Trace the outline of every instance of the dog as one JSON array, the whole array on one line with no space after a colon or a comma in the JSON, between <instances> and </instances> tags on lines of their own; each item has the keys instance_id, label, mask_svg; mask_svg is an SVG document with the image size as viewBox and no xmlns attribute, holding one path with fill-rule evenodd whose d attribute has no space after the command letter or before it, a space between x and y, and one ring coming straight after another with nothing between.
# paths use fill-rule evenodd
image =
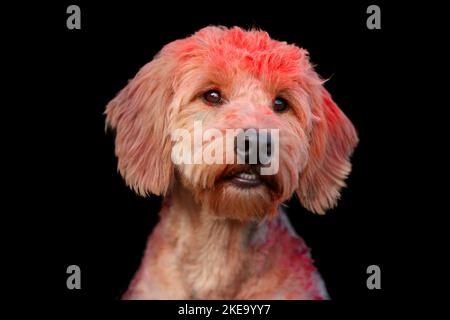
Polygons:
<instances>
[{"instance_id":1,"label":"dog","mask_svg":"<svg viewBox=\"0 0 450 320\"><path fill-rule=\"evenodd\" d=\"M350 157L358 141L357 133L352 123L337 106L324 86L324 81L314 70L307 51L295 45L275 40L261 30L209 26L186 38L169 43L128 83L106 107L106 125L115 131L115 151L118 161L118 170L128 186L143 196L164 195L159 223L150 235L141 265L122 298L127 299L298 299L316 300L330 299L323 281L314 265L307 246L293 229L281 205L295 194L307 210L320 214L335 206L351 168ZM232 162L181 161L174 149L196 145L204 150L213 145L225 145L226 152L215 149L215 155L219 160L227 154L237 155ZM248 160L255 141L270 157L276 148L278 156L271 159L279 170L270 174L260 174L268 165L257 159L256 163L238 163L236 158ZM172 133L181 129L193 137L196 122L202 124L204 130L212 130L216 133L198 142L176 140ZM251 128L258 134L241 137L244 144L237 145L237 138ZM231 140L219 135L232 128ZM259 136L260 131L269 129L273 131ZM195 146L192 153L199 154Z\"/></svg>"}]
</instances>

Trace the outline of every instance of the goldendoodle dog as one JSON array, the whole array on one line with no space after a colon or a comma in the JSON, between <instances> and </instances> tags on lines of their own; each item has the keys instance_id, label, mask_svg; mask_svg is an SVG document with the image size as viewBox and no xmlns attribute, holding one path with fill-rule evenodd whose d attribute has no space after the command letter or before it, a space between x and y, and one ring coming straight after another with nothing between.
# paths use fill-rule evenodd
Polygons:
<instances>
[{"instance_id":1,"label":"goldendoodle dog","mask_svg":"<svg viewBox=\"0 0 450 320\"><path fill-rule=\"evenodd\" d=\"M304 242L295 232L279 206L295 194L306 209L321 214L336 204L345 180L351 169L350 157L358 141L354 126L337 106L323 85L325 81L313 70L307 51L296 46L271 39L265 31L210 26L189 37L167 44L152 61L145 65L120 93L108 105L105 112L107 126L116 131L115 148L119 171L128 185L143 197L152 194L164 196L159 223L150 235L141 265L123 298L128 299L328 299L326 288Z\"/></svg>"}]
</instances>

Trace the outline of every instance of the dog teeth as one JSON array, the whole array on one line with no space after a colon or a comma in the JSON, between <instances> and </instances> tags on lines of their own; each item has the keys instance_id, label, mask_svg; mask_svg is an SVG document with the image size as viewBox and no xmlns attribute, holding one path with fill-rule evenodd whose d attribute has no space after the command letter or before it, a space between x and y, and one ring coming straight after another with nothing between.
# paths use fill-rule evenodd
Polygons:
<instances>
[{"instance_id":1,"label":"dog teeth","mask_svg":"<svg viewBox=\"0 0 450 320\"><path fill-rule=\"evenodd\" d=\"M247 180L255 180L257 179L257 175L255 174L239 173L237 176L240 178Z\"/></svg>"}]
</instances>

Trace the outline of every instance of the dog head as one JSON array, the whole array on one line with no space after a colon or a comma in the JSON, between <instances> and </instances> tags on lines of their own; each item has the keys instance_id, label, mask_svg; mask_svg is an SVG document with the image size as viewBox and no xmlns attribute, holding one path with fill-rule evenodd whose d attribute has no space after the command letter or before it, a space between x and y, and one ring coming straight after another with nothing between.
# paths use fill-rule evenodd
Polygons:
<instances>
[{"instance_id":1,"label":"dog head","mask_svg":"<svg viewBox=\"0 0 450 320\"><path fill-rule=\"evenodd\" d=\"M108 105L106 111L108 126L116 130L116 154L118 158L118 168L128 185L140 194L166 194L179 184L193 192L197 201L207 206L213 214L239 219L259 218L276 213L278 205L296 193L305 208L321 214L335 205L345 180L351 169L349 158L357 142L357 136L353 125L334 102L310 63L307 51L296 46L273 40L263 31L245 31L239 28L207 27L184 39L167 44L152 61L145 65L120 93ZM269 162L260 161L260 153L256 154L256 161L239 163L238 159L247 158L264 148Z\"/></svg>"}]
</instances>

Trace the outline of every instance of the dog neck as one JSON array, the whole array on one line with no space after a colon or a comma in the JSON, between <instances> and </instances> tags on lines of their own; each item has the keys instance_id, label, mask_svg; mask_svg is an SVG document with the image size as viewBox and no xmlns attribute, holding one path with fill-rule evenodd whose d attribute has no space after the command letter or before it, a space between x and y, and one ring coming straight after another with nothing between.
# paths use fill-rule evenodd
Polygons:
<instances>
[{"instance_id":1,"label":"dog neck","mask_svg":"<svg viewBox=\"0 0 450 320\"><path fill-rule=\"evenodd\" d=\"M194 200L194 196L188 190L177 186L164 200L160 222L155 228L150 236L141 266L125 294L123 299L303 299L323 299L327 297L327 293L310 257L308 249L303 240L297 236L284 213L280 210L274 218L265 217L262 221L240 221L219 217Z\"/></svg>"},{"instance_id":2,"label":"dog neck","mask_svg":"<svg viewBox=\"0 0 450 320\"><path fill-rule=\"evenodd\" d=\"M165 200L161 216L161 223L166 239L172 239L169 244L170 248L177 258L175 262L179 267L180 276L185 283L185 288L189 288L187 295L191 298L198 298L211 297L219 299L234 297L249 273L248 269L252 267L249 262L253 253L252 244L261 241L267 231L266 222L246 221L241 221L218 217L209 212L203 205L195 201L192 192L178 185Z\"/></svg>"}]
</instances>

